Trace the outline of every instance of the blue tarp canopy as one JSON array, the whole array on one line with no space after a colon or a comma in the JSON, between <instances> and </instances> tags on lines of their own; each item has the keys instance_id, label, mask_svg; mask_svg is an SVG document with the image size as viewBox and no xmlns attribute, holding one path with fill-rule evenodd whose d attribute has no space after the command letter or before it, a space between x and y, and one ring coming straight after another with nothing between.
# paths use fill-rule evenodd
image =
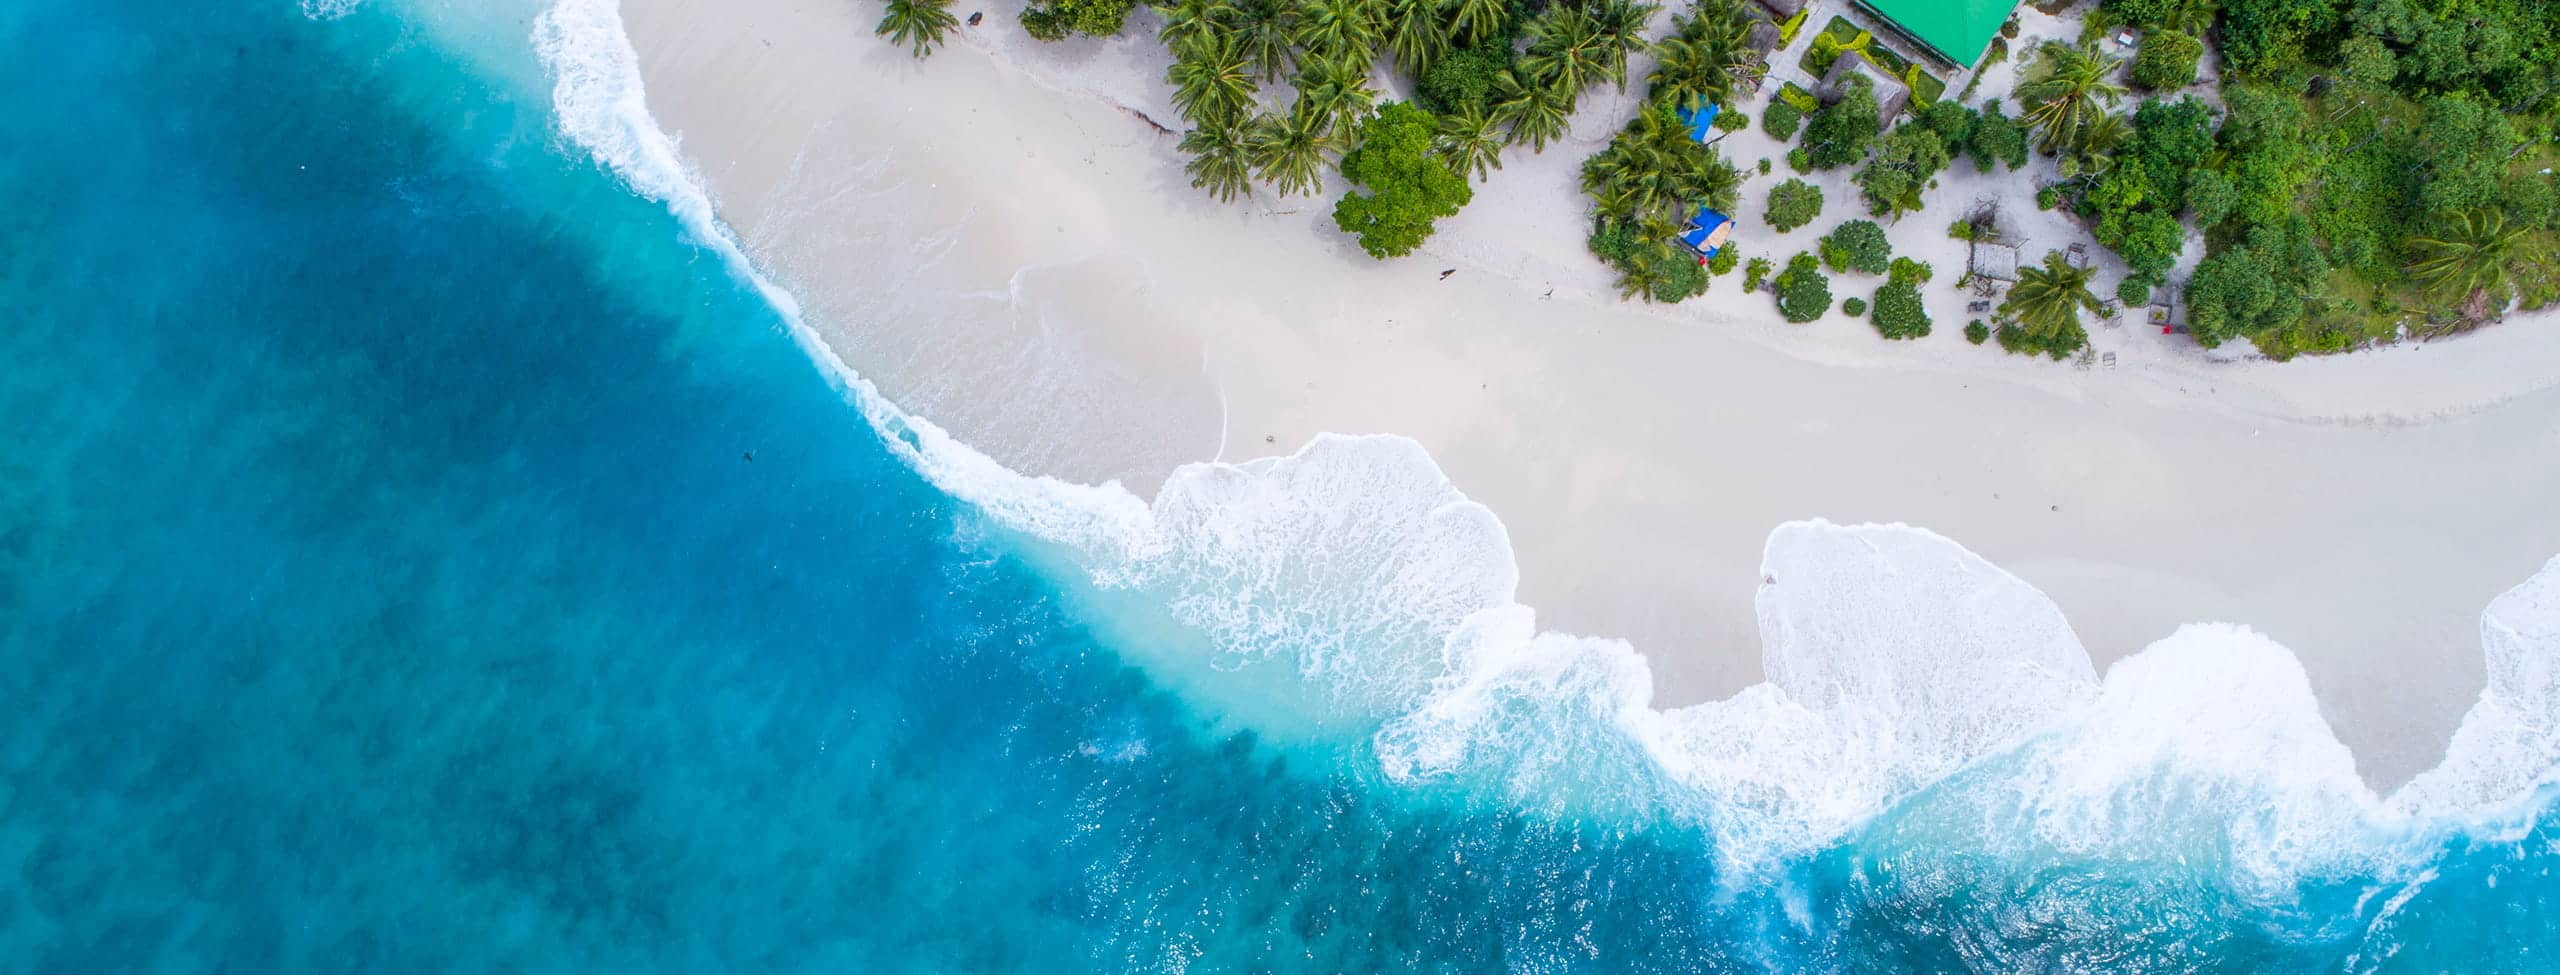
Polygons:
<instances>
[{"instance_id":1,"label":"blue tarp canopy","mask_svg":"<svg viewBox=\"0 0 2560 975\"><path fill-rule=\"evenodd\" d=\"M1727 216L1711 209L1702 207L1690 221L1690 229L1675 238L1682 244L1705 258L1711 258L1719 251L1729 236L1732 221Z\"/></svg>"},{"instance_id":2,"label":"blue tarp canopy","mask_svg":"<svg viewBox=\"0 0 2560 975\"><path fill-rule=\"evenodd\" d=\"M1694 140L1703 143L1711 140L1713 136L1712 124L1720 114L1720 106L1709 104L1701 108L1685 110L1681 113L1681 118L1688 126Z\"/></svg>"}]
</instances>

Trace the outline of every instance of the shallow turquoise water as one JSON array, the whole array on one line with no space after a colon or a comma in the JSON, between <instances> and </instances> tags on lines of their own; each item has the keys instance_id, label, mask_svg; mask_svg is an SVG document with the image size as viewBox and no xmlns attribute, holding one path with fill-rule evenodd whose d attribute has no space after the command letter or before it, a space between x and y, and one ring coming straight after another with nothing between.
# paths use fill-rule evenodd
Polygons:
<instances>
[{"instance_id":1,"label":"shallow turquoise water","mask_svg":"<svg viewBox=\"0 0 2560 975\"><path fill-rule=\"evenodd\" d=\"M2447 838L2424 880L2330 875L2272 897L2236 893L2220 866L2042 854L1968 828L1965 777L1913 798L1823 853L1735 877L1687 819L1523 808L1462 789L1393 785L1356 750L1272 745L1150 681L1072 598L970 511L904 467L721 256L554 135L547 93L526 86L530 53L494 67L377 8L316 22L291 3L45 3L0 8L0 316L0 930L0 971L1688 972L1789 970L2544 971L2560 940L2551 825L2496 839ZM494 15L487 36L522 37L520 23Z\"/></svg>"}]
</instances>

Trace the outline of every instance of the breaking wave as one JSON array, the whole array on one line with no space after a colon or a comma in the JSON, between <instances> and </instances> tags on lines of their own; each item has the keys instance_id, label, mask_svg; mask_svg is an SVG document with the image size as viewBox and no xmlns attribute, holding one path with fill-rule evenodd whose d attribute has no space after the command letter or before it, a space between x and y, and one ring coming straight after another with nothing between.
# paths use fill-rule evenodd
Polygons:
<instances>
[{"instance_id":1,"label":"breaking wave","mask_svg":"<svg viewBox=\"0 0 2560 975\"><path fill-rule=\"evenodd\" d=\"M1116 484L1082 485L1016 473L887 401L804 326L790 296L759 275L715 217L710 198L648 112L641 77L614 0L562 0L538 17L533 37L552 76L559 131L641 193L659 200L765 292L893 450L936 486L1036 544L1093 591L1160 616L1191 638L1127 650L1160 680L1272 739L1368 749L1385 779L1487 790L1524 805L1673 817L1705 829L1723 860L1744 872L1825 849L1895 808L1928 809L1958 844L2010 842L2062 853L2223 864L2241 891L2273 892L2307 874L2342 869L2393 871L2452 830L2492 832L2527 821L2530 800L2560 769L2560 558L2489 605L2481 624L2489 681L2439 765L2386 798L2373 794L2322 717L2300 665L2288 650L2244 626L2192 624L2098 674L2058 607L2044 594L1951 541L1912 526L1787 523L1769 536L1756 603L1766 680L1725 700L1671 710L1653 708L1650 667L1627 642L1539 631L1533 610L1515 601L1518 573L1502 522L1451 485L1420 445L1399 437L1321 435L1292 456L1182 467L1150 504Z\"/></svg>"}]
</instances>

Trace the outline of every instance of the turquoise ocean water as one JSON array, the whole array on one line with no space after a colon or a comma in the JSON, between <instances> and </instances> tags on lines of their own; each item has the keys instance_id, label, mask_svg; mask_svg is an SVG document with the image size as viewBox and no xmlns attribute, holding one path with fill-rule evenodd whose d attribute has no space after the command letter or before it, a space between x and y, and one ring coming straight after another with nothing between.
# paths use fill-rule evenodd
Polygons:
<instances>
[{"instance_id":1,"label":"turquoise ocean water","mask_svg":"<svg viewBox=\"0 0 2560 975\"><path fill-rule=\"evenodd\" d=\"M1339 627L1283 673L1169 664L1220 640L1195 623L1225 577L1104 584L1065 570L1085 554L930 463L931 431L903 428L822 366L725 249L564 133L532 9L487 11L309 10L285 0L26 2L0 13L0 563L0 972L556 971L1115 972L2560 971L2560 836L2537 771L2491 813L2387 815L2380 800L2274 769L2215 769L2172 743L2059 802L2111 714L2149 715L2140 674L2069 684L2066 732L1892 782L1881 807L1830 818L1697 783L1750 780L1760 725L1671 723L1611 711L1575 659L1472 697L1303 691L1399 651L1396 626ZM2475 751L2506 760L2560 720L2543 697L2518 696L2503 738ZM1297 693L1319 702L1320 727L1286 726L1251 702ZM1416 714L1468 735L1454 749Z\"/></svg>"}]
</instances>

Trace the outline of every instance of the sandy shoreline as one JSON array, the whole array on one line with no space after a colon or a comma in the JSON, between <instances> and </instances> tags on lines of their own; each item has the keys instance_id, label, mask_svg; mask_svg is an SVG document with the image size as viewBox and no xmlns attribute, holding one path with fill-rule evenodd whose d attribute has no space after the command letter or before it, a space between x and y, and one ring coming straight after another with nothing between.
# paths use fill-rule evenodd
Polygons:
<instances>
[{"instance_id":1,"label":"sandy shoreline","mask_svg":"<svg viewBox=\"0 0 2560 975\"><path fill-rule=\"evenodd\" d=\"M2086 371L1964 345L1958 297L1932 291L1939 333L1918 343L1886 343L1845 317L1793 328L1730 280L1673 310L1620 306L1583 246L1583 208L1570 174L1627 111L1615 96L1591 99L1567 144L1536 158L1514 153L1470 207L1410 261L1373 263L1328 226L1329 196L1218 205L1188 187L1171 143L1131 113L1170 121L1153 41L1135 37L1038 47L1021 34L1008 3L921 64L869 36L875 5L769 0L631 0L624 13L658 120L677 137L759 262L792 290L832 346L892 398L1018 469L1151 491L1176 464L1287 453L1321 431L1402 433L1425 444L1456 485L1503 517L1522 565L1522 597L1551 629L1627 637L1651 657L1666 705L1725 695L1761 676L1751 601L1762 540L1782 520L1907 521L1953 537L2054 596L2101 665L2194 620L2250 622L2299 653L2329 717L2370 778L2385 787L2430 764L2482 681L2476 622L2482 606L2560 549L2560 328L2519 321L2460 341L2291 364L2214 362L2151 339L2139 325L2097 332L2120 368ZM1766 177L1745 185L1745 251L1782 259L1851 209L1837 192L1815 228L1775 240L1757 220ZM1916 218L1893 230L1898 249L1923 249L1944 231ZM1978 197L1987 186L1954 179L1938 193ZM1739 138L1729 148L1747 169L1760 153Z\"/></svg>"}]
</instances>

